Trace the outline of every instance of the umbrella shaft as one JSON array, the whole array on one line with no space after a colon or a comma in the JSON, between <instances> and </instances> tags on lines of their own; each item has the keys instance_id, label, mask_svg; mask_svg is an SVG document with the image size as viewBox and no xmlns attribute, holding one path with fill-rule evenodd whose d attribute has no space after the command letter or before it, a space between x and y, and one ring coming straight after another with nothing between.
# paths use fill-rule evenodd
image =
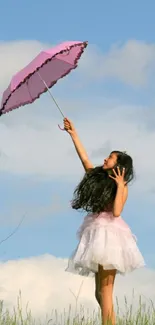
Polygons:
<instances>
[{"instance_id":1,"label":"umbrella shaft","mask_svg":"<svg viewBox=\"0 0 155 325\"><path fill-rule=\"evenodd\" d=\"M44 84L50 96L54 102L62 116L63 116L64 119L65 117L62 111L57 103L50 90L44 79L43 79L38 71L37 72L40 78Z\"/></svg>"}]
</instances>

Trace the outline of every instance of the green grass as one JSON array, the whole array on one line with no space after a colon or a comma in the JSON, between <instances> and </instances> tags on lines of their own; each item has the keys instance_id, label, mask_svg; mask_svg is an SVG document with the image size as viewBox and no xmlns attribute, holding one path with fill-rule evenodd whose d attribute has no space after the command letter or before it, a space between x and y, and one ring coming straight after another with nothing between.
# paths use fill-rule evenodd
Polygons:
<instances>
[{"instance_id":1,"label":"green grass","mask_svg":"<svg viewBox=\"0 0 155 325\"><path fill-rule=\"evenodd\" d=\"M77 305L75 309L70 306L68 311L64 311L61 315L55 310L49 312L50 317L45 316L44 320L41 321L33 318L33 316L27 305L25 312L22 308L21 296L19 296L17 306L11 313L7 309L4 310L3 301L0 301L0 325L101 325L100 313L98 312L86 310L82 307L77 309ZM132 311L134 310L134 303L133 306L128 305L126 298L124 300L124 315L120 310L119 305L117 300L117 306L116 310L117 318L117 325L155 325L155 309L151 300L149 306L143 303L141 297L139 299L139 305L136 312Z\"/></svg>"}]
</instances>

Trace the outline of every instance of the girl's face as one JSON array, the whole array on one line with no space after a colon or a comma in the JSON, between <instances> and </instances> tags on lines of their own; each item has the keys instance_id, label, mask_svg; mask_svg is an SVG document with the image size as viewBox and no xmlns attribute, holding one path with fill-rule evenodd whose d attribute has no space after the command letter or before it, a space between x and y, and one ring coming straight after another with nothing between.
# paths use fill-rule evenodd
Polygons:
<instances>
[{"instance_id":1,"label":"girl's face","mask_svg":"<svg viewBox=\"0 0 155 325\"><path fill-rule=\"evenodd\" d=\"M117 155L116 153L112 153L108 156L110 157L108 157L104 160L103 169L105 170L114 168L115 164L116 166L117 160Z\"/></svg>"}]
</instances>

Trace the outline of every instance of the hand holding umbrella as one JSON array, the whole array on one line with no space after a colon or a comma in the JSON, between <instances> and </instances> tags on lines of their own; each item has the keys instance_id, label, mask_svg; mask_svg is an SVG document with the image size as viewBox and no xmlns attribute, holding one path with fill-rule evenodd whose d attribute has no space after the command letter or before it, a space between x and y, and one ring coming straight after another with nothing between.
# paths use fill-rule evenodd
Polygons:
<instances>
[{"instance_id":1,"label":"hand holding umbrella","mask_svg":"<svg viewBox=\"0 0 155 325\"><path fill-rule=\"evenodd\" d=\"M76 132L75 128L73 124L68 118L64 118L64 130L65 130L71 135L75 134Z\"/></svg>"}]
</instances>

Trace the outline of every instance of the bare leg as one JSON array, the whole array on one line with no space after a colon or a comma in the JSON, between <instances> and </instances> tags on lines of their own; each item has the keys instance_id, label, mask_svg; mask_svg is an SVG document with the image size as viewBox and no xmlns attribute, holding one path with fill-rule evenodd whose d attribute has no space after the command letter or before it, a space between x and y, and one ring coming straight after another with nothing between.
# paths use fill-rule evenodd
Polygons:
<instances>
[{"instance_id":1,"label":"bare leg","mask_svg":"<svg viewBox=\"0 0 155 325\"><path fill-rule=\"evenodd\" d=\"M102 323L103 325L107 325L109 320L109 324L114 325L115 325L115 316L113 302L113 288L116 274L116 270L104 270L102 266L99 266L99 273L100 289L101 299L100 303L102 316Z\"/></svg>"},{"instance_id":2,"label":"bare leg","mask_svg":"<svg viewBox=\"0 0 155 325\"><path fill-rule=\"evenodd\" d=\"M100 280L99 276L99 272L95 273L95 296L98 303L100 306L101 301L100 290L100 281L98 280Z\"/></svg>"}]
</instances>

